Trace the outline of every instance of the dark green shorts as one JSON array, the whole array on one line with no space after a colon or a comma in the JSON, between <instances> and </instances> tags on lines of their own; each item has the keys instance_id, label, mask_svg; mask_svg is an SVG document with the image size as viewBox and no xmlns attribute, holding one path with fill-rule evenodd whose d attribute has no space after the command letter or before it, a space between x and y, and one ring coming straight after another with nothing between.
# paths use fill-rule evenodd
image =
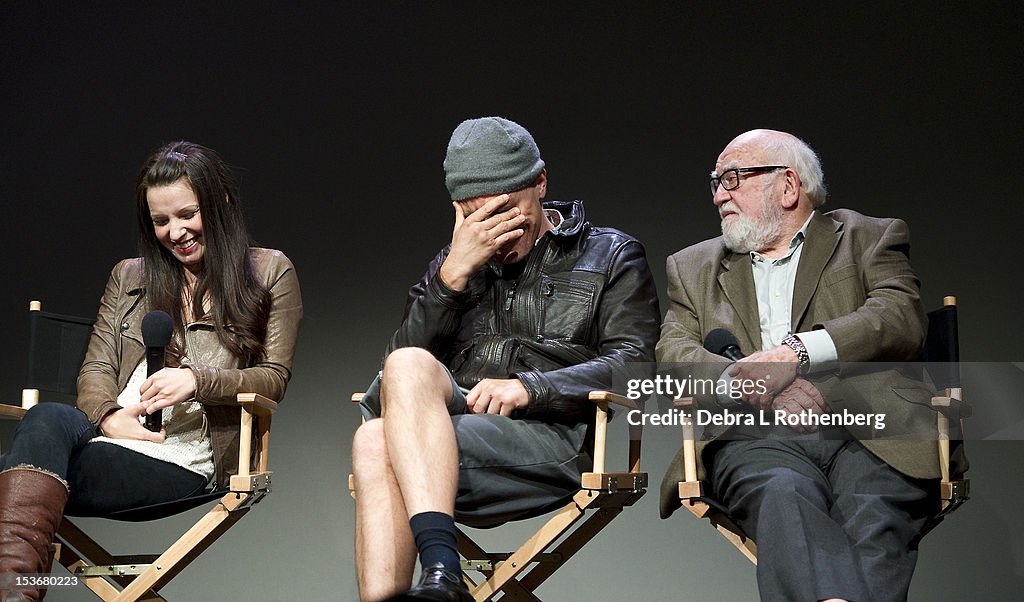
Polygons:
<instances>
[{"instance_id":1,"label":"dark green shorts","mask_svg":"<svg viewBox=\"0 0 1024 602\"><path fill-rule=\"evenodd\" d=\"M453 396L448 402L458 448L460 468L457 495L455 503L456 520L465 525L480 528L494 527L512 520L524 519L546 513L564 504L579 490L581 473L591 469L592 459L583 451L586 432L585 423L571 426L524 419L515 419L493 414L472 414L466 412L466 390L457 384L452 373L447 371L452 380ZM367 419L379 417L379 373L366 392L360 408Z\"/></svg>"}]
</instances>

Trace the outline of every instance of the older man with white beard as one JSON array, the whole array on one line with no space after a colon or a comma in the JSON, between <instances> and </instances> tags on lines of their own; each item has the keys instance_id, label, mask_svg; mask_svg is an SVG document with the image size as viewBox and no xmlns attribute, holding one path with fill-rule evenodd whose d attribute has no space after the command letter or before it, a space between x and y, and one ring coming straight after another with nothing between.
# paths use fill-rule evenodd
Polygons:
<instances>
[{"instance_id":1,"label":"older man with white beard","mask_svg":"<svg viewBox=\"0 0 1024 602\"><path fill-rule=\"evenodd\" d=\"M719 395L696 396L700 407L731 412L765 411L817 415L858 410L831 393L833 383L851 384L830 374L839 362L909 361L920 356L926 322L919 298L919 283L909 264L909 231L903 220L868 217L850 210L817 211L827 198L819 159L807 144L789 133L756 129L736 137L719 156L710 178L714 204L722 219L722 236L693 245L669 257L667 264L670 304L657 348L659 362L685 365L694 376L731 377L765 384L736 399ZM897 441L852 436L844 427L794 427L786 423L752 427L708 426L698 447L698 478L708 481L712 494L759 547L758 582L762 600L899 600L906 599L922 526L937 507L938 470L933 432L926 430L928 389L896 372L883 378L856 382L873 408L897 417ZM704 337L717 327L732 331L746 357L736 363L703 349ZM662 485L662 517L667 518L679 505L676 483L683 477L677 456Z\"/></svg>"}]
</instances>

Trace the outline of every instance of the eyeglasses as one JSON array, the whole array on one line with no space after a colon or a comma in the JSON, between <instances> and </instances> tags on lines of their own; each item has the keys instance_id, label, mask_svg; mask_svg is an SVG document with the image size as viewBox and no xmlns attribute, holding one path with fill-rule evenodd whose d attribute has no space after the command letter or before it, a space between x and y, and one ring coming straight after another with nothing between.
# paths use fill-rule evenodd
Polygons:
<instances>
[{"instance_id":1,"label":"eyeglasses","mask_svg":"<svg viewBox=\"0 0 1024 602\"><path fill-rule=\"evenodd\" d=\"M724 171L721 175L716 175L713 171L710 176L710 183L712 195L716 194L720 184L725 191L735 190L740 184L740 173L759 173L775 171L781 169L788 169L788 166L763 166L735 168Z\"/></svg>"}]
</instances>

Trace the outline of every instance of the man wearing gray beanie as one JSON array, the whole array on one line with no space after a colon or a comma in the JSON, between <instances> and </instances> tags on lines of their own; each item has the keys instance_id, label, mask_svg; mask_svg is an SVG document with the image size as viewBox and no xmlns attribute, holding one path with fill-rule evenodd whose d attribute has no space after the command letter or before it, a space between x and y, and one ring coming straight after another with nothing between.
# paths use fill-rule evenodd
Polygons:
<instances>
[{"instance_id":1,"label":"man wearing gray beanie","mask_svg":"<svg viewBox=\"0 0 1024 602\"><path fill-rule=\"evenodd\" d=\"M445 180L454 209L453 241L435 256L422 279L411 288L403 322L388 344L382 371L363 399L364 422L355 435L352 452L356 494L356 562L361 599L473 600L461 577L454 520L473 527L489 527L546 513L566 503L580 487L580 476L592 463L585 436L594 412L587 393L623 384L621 372L632 362L652 362L660 323L657 294L641 243L615 229L595 227L585 220L582 202L545 201L548 175L533 136L519 124L496 116L461 122L452 135L444 162ZM420 584L403 594L411 582L417 551L423 569Z\"/></svg>"}]
</instances>

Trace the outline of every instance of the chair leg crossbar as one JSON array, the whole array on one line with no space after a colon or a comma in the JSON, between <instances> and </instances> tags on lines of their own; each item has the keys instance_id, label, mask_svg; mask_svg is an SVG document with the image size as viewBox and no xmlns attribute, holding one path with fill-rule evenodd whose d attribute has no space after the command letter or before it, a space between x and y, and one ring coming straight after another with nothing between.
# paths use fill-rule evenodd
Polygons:
<instances>
[{"instance_id":1,"label":"chair leg crossbar","mask_svg":"<svg viewBox=\"0 0 1024 602\"><path fill-rule=\"evenodd\" d=\"M634 487L618 490L581 490L514 553L486 553L460 529L457 533L459 551L466 559L462 564L464 570L480 572L485 578L479 583L467 575L465 579L474 599L479 602L490 600L500 592L504 593L503 600L514 602L540 600L532 592L605 527L626 506L633 505L645 492L646 480L642 478L629 483ZM578 527L553 548L553 544L578 523ZM585 516L588 509L593 511L589 516Z\"/></svg>"},{"instance_id":2,"label":"chair leg crossbar","mask_svg":"<svg viewBox=\"0 0 1024 602\"><path fill-rule=\"evenodd\" d=\"M115 556L110 554L91 538L69 521L62 521L57 534L60 545L60 562L100 598L108 602L145 601L165 601L157 592L204 551L269 492L269 474L251 475L248 481L255 487L249 491L230 491L199 521L162 554L141 556Z\"/></svg>"}]
</instances>

